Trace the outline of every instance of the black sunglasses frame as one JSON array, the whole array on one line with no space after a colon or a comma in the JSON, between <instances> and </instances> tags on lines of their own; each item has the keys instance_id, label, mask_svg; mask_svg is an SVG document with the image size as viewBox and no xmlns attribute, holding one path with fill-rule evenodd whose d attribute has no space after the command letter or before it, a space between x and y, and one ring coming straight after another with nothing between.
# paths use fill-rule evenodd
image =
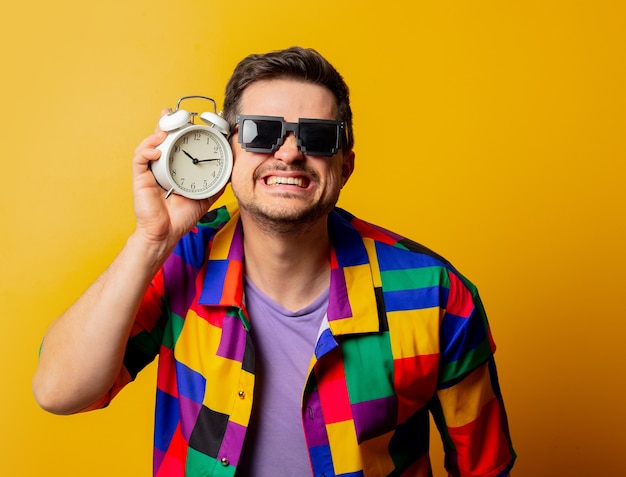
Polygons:
<instances>
[{"instance_id":1,"label":"black sunglasses frame","mask_svg":"<svg viewBox=\"0 0 626 477\"><path fill-rule=\"evenodd\" d=\"M308 155L329 157L334 155L341 149L343 142L345 125L342 121L305 118L299 118L298 122L286 122L283 117L255 115L237 115L236 122L242 130L245 120L258 121L269 121L281 123L281 133L280 137L272 137L272 147L254 147L246 146L244 139L244 134L238 133L238 141L245 150L249 152L270 153L274 152L280 148L284 142L285 138L289 132L293 132L297 140L297 147L304 153ZM330 125L335 126L335 141L330 151L325 151L313 150L305 144L303 142L299 134L301 128L310 125Z\"/></svg>"}]
</instances>

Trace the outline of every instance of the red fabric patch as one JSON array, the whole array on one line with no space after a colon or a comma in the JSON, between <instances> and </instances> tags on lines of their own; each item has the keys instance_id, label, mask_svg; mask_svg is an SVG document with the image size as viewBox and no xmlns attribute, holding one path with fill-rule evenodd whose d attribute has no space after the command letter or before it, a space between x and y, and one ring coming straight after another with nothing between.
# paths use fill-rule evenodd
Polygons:
<instances>
[{"instance_id":1,"label":"red fabric patch","mask_svg":"<svg viewBox=\"0 0 626 477\"><path fill-rule=\"evenodd\" d=\"M363 236L379 242L391 245L395 245L398 240L385 233L378 229L357 218L354 218L351 223Z\"/></svg>"},{"instance_id":2,"label":"red fabric patch","mask_svg":"<svg viewBox=\"0 0 626 477\"><path fill-rule=\"evenodd\" d=\"M439 354L432 354L409 357L394 360L394 385L398 401L398 423L402 423L410 416L414 414L417 409L421 409L432 397L436 389L437 382Z\"/></svg>"},{"instance_id":3,"label":"red fabric patch","mask_svg":"<svg viewBox=\"0 0 626 477\"><path fill-rule=\"evenodd\" d=\"M159 364L157 379L157 388L162 391L178 399L178 391L176 381L176 376L175 363L173 355L174 351L172 349L162 346L160 351Z\"/></svg>"},{"instance_id":4,"label":"red fabric patch","mask_svg":"<svg viewBox=\"0 0 626 477\"><path fill-rule=\"evenodd\" d=\"M167 452L155 473L155 477L163 477L180 476L185 475L185 463L187 452L187 443L181 433L179 424L170 442Z\"/></svg>"},{"instance_id":5,"label":"red fabric patch","mask_svg":"<svg viewBox=\"0 0 626 477\"><path fill-rule=\"evenodd\" d=\"M494 471L494 463L504 463L509 461L510 455L510 446L503 431L501 419L503 413L498 400L494 398L482 408L480 415L476 420L460 427L449 427L449 433L457 448L457 455L460 456L458 463L461 474L470 476L487 475Z\"/></svg>"},{"instance_id":6,"label":"red fabric patch","mask_svg":"<svg viewBox=\"0 0 626 477\"><path fill-rule=\"evenodd\" d=\"M345 421L352 419L352 415L341 354L340 349L335 349L326 356L319 362L316 371L316 375L321 404L326 424Z\"/></svg>"},{"instance_id":7,"label":"red fabric patch","mask_svg":"<svg viewBox=\"0 0 626 477\"><path fill-rule=\"evenodd\" d=\"M450 286L449 295L446 312L460 317L467 318L470 316L474 308L473 295L455 274L451 273L449 274L450 280Z\"/></svg>"}]
</instances>

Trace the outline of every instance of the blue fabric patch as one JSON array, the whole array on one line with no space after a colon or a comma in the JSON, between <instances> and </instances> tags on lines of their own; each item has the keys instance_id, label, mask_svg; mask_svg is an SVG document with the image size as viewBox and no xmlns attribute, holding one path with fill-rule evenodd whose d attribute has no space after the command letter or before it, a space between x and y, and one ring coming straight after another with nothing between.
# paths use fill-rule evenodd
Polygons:
<instances>
[{"instance_id":1,"label":"blue fabric patch","mask_svg":"<svg viewBox=\"0 0 626 477\"><path fill-rule=\"evenodd\" d=\"M180 420L180 415L178 403L178 399L166 393L161 390L157 390L156 399L156 408L158 411L158 415L155 421L154 442L155 448L163 452L167 452L172 438Z\"/></svg>"}]
</instances>

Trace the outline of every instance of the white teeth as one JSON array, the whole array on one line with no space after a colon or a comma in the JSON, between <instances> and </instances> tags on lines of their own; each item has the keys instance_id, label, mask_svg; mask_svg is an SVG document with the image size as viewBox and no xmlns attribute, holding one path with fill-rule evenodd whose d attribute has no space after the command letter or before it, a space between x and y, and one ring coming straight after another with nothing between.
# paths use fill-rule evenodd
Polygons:
<instances>
[{"instance_id":1,"label":"white teeth","mask_svg":"<svg viewBox=\"0 0 626 477\"><path fill-rule=\"evenodd\" d=\"M305 181L303 178L291 177L271 176L266 179L266 184L271 186L280 184L285 185L295 185L299 187L306 187Z\"/></svg>"}]
</instances>

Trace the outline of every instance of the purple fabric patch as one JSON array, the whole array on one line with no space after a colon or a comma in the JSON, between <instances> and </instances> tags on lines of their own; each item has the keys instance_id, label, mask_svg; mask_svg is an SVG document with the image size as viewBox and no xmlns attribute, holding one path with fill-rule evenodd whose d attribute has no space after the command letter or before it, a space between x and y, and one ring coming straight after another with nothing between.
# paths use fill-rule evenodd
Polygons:
<instances>
[{"instance_id":1,"label":"purple fabric patch","mask_svg":"<svg viewBox=\"0 0 626 477\"><path fill-rule=\"evenodd\" d=\"M193 301L195 296L195 277L197 273L195 269L189 265L184 263L181 257L174 254L164 263L163 270L166 281L166 287L172 312L177 315L184 318L186 315L190 305Z\"/></svg>"},{"instance_id":2,"label":"purple fabric patch","mask_svg":"<svg viewBox=\"0 0 626 477\"><path fill-rule=\"evenodd\" d=\"M229 460L232 465L237 466L239 462L246 432L246 427L233 422L229 420L227 426L222 444L219 451L218 460L225 456Z\"/></svg>"},{"instance_id":3,"label":"purple fabric patch","mask_svg":"<svg viewBox=\"0 0 626 477\"><path fill-rule=\"evenodd\" d=\"M243 229L241 221L238 221L233 237L229 251L228 256L228 260L233 260L243 262Z\"/></svg>"},{"instance_id":4,"label":"purple fabric patch","mask_svg":"<svg viewBox=\"0 0 626 477\"><path fill-rule=\"evenodd\" d=\"M237 317L226 315L223 320L221 339L217 351L217 355L221 357L237 361L242 362L244 354L247 333L242 324L241 320Z\"/></svg>"},{"instance_id":5,"label":"purple fabric patch","mask_svg":"<svg viewBox=\"0 0 626 477\"><path fill-rule=\"evenodd\" d=\"M181 395L178 398L179 403L181 432L186 441L189 441L190 437L198 418L202 405L201 403L198 403Z\"/></svg>"},{"instance_id":6,"label":"purple fabric patch","mask_svg":"<svg viewBox=\"0 0 626 477\"><path fill-rule=\"evenodd\" d=\"M318 391L316 390L308 394L306 403L302 410L303 414L303 424L308 448L328 445L329 443L319 397Z\"/></svg>"},{"instance_id":7,"label":"purple fabric patch","mask_svg":"<svg viewBox=\"0 0 626 477\"><path fill-rule=\"evenodd\" d=\"M159 469L166 455L166 452L164 452L156 448L154 448L153 457L153 468L156 474L156 470Z\"/></svg>"},{"instance_id":8,"label":"purple fabric patch","mask_svg":"<svg viewBox=\"0 0 626 477\"><path fill-rule=\"evenodd\" d=\"M393 430L396 426L397 414L397 399L393 396L356 403L351 405L357 439L359 443Z\"/></svg>"},{"instance_id":9,"label":"purple fabric patch","mask_svg":"<svg viewBox=\"0 0 626 477\"><path fill-rule=\"evenodd\" d=\"M352 312L348 298L348 295L345 281L342 269L332 269L331 272L328 312L327 316L329 321L350 317L352 316Z\"/></svg>"}]
</instances>

